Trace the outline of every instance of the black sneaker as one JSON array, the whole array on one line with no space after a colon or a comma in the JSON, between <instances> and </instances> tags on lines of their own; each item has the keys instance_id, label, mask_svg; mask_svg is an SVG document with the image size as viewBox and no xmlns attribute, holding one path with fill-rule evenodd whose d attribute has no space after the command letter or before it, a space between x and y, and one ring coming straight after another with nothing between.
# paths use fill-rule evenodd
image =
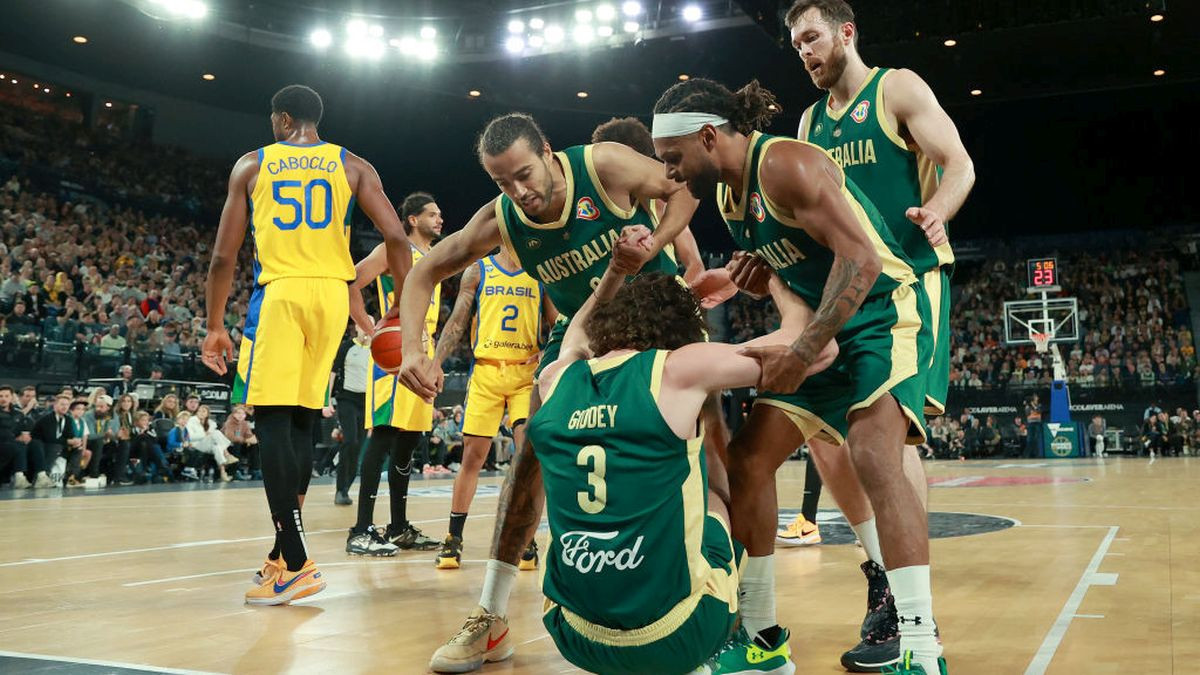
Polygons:
<instances>
[{"instance_id":1,"label":"black sneaker","mask_svg":"<svg viewBox=\"0 0 1200 675\"><path fill-rule=\"evenodd\" d=\"M891 636L869 634L856 646L842 655L841 664L848 672L869 673L877 673L884 672L885 667L898 663L900 659L900 637L898 631Z\"/></svg>"},{"instance_id":2,"label":"black sneaker","mask_svg":"<svg viewBox=\"0 0 1200 675\"><path fill-rule=\"evenodd\" d=\"M441 550L435 560L435 565L437 569L459 569L461 565L461 556L463 540L459 537L448 534L446 538L442 543Z\"/></svg>"},{"instance_id":3,"label":"black sneaker","mask_svg":"<svg viewBox=\"0 0 1200 675\"><path fill-rule=\"evenodd\" d=\"M417 528L410 523L405 523L403 527L397 531L392 523L387 526L385 537L387 541L404 550L432 550L440 548L441 544L425 535Z\"/></svg>"},{"instance_id":4,"label":"black sneaker","mask_svg":"<svg viewBox=\"0 0 1200 675\"><path fill-rule=\"evenodd\" d=\"M348 554L376 557L390 557L396 555L399 549L381 536L374 526L369 526L365 532L356 532L351 528L345 549Z\"/></svg>"},{"instance_id":5,"label":"black sneaker","mask_svg":"<svg viewBox=\"0 0 1200 675\"><path fill-rule=\"evenodd\" d=\"M532 540L529 545L523 553L519 562L518 567L519 571L533 571L538 569L539 557L536 540Z\"/></svg>"},{"instance_id":6,"label":"black sneaker","mask_svg":"<svg viewBox=\"0 0 1200 675\"><path fill-rule=\"evenodd\" d=\"M335 505L352 505L353 501L346 492L342 491L336 491L334 501Z\"/></svg>"}]
</instances>

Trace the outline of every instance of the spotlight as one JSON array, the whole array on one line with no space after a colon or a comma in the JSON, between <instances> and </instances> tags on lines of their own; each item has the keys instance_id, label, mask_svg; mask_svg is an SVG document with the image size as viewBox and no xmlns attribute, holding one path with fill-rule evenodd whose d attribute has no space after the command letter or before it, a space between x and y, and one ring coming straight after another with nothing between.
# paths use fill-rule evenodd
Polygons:
<instances>
[{"instance_id":1,"label":"spotlight","mask_svg":"<svg viewBox=\"0 0 1200 675\"><path fill-rule=\"evenodd\" d=\"M202 74L202 79L206 81L211 81L215 80L215 75L211 73L206 73Z\"/></svg>"},{"instance_id":2,"label":"spotlight","mask_svg":"<svg viewBox=\"0 0 1200 675\"><path fill-rule=\"evenodd\" d=\"M957 45L957 41L954 39L946 39L944 42L944 46L949 47L953 47Z\"/></svg>"},{"instance_id":3,"label":"spotlight","mask_svg":"<svg viewBox=\"0 0 1200 675\"><path fill-rule=\"evenodd\" d=\"M180 17L195 19L202 19L207 13L208 9L206 4L197 0L151 0L153 4L161 6L170 13Z\"/></svg>"},{"instance_id":4,"label":"spotlight","mask_svg":"<svg viewBox=\"0 0 1200 675\"><path fill-rule=\"evenodd\" d=\"M637 17L642 11L642 7L640 3L633 0L628 0L622 4L622 13L628 17Z\"/></svg>"},{"instance_id":5,"label":"spotlight","mask_svg":"<svg viewBox=\"0 0 1200 675\"><path fill-rule=\"evenodd\" d=\"M616 10L611 4L602 4L597 7L595 11L595 16L599 21L608 22L612 21L616 15Z\"/></svg>"},{"instance_id":6,"label":"spotlight","mask_svg":"<svg viewBox=\"0 0 1200 675\"><path fill-rule=\"evenodd\" d=\"M528 40L528 45L532 48L541 48L546 40L540 35L531 35Z\"/></svg>"},{"instance_id":7,"label":"spotlight","mask_svg":"<svg viewBox=\"0 0 1200 675\"><path fill-rule=\"evenodd\" d=\"M699 21L703 16L703 10L697 5L686 5L682 11L682 16L685 21L692 22Z\"/></svg>"},{"instance_id":8,"label":"spotlight","mask_svg":"<svg viewBox=\"0 0 1200 675\"><path fill-rule=\"evenodd\" d=\"M312 45L318 48L323 49L329 47L332 43L333 38L329 31L325 29L316 29L311 32L309 36L309 40Z\"/></svg>"},{"instance_id":9,"label":"spotlight","mask_svg":"<svg viewBox=\"0 0 1200 675\"><path fill-rule=\"evenodd\" d=\"M687 74L680 74L677 78L681 81L686 81L690 79L690 76Z\"/></svg>"},{"instance_id":10,"label":"spotlight","mask_svg":"<svg viewBox=\"0 0 1200 675\"><path fill-rule=\"evenodd\" d=\"M420 44L416 55L419 60L427 62L432 62L438 58L439 52L437 45L431 42L424 42Z\"/></svg>"},{"instance_id":11,"label":"spotlight","mask_svg":"<svg viewBox=\"0 0 1200 675\"><path fill-rule=\"evenodd\" d=\"M353 38L358 38L365 37L369 31L367 25L363 20L354 19L347 22L346 27L347 34Z\"/></svg>"},{"instance_id":12,"label":"spotlight","mask_svg":"<svg viewBox=\"0 0 1200 675\"><path fill-rule=\"evenodd\" d=\"M420 34L421 38L427 40L433 40L437 34L437 30L432 26L425 26L421 28Z\"/></svg>"},{"instance_id":13,"label":"spotlight","mask_svg":"<svg viewBox=\"0 0 1200 675\"><path fill-rule=\"evenodd\" d=\"M510 36L505 43L505 49L511 54L519 54L525 49L525 43L524 39L518 36Z\"/></svg>"},{"instance_id":14,"label":"spotlight","mask_svg":"<svg viewBox=\"0 0 1200 675\"><path fill-rule=\"evenodd\" d=\"M583 99L588 97L588 92L584 91L580 91L575 95L579 98Z\"/></svg>"},{"instance_id":15,"label":"spotlight","mask_svg":"<svg viewBox=\"0 0 1200 675\"><path fill-rule=\"evenodd\" d=\"M982 90L978 89L974 89L969 93L973 96L979 96L983 94Z\"/></svg>"},{"instance_id":16,"label":"spotlight","mask_svg":"<svg viewBox=\"0 0 1200 675\"><path fill-rule=\"evenodd\" d=\"M66 92L65 95L68 99L69 98L72 96L71 92Z\"/></svg>"},{"instance_id":17,"label":"spotlight","mask_svg":"<svg viewBox=\"0 0 1200 675\"><path fill-rule=\"evenodd\" d=\"M551 24L546 26L544 34L546 42L551 45L561 43L564 38L564 32L563 28L555 24Z\"/></svg>"},{"instance_id":18,"label":"spotlight","mask_svg":"<svg viewBox=\"0 0 1200 675\"><path fill-rule=\"evenodd\" d=\"M1152 72L1155 77L1161 77L1165 75L1166 71L1163 69L1158 69Z\"/></svg>"},{"instance_id":19,"label":"spotlight","mask_svg":"<svg viewBox=\"0 0 1200 675\"><path fill-rule=\"evenodd\" d=\"M43 92L48 94L49 93L51 92L50 88L46 87L48 88L43 88Z\"/></svg>"},{"instance_id":20,"label":"spotlight","mask_svg":"<svg viewBox=\"0 0 1200 675\"><path fill-rule=\"evenodd\" d=\"M410 37L406 37L397 41L396 45L402 54L412 56L416 54L418 47L417 41Z\"/></svg>"},{"instance_id":21,"label":"spotlight","mask_svg":"<svg viewBox=\"0 0 1200 675\"><path fill-rule=\"evenodd\" d=\"M106 108L111 108L113 107L113 103L110 101L104 103Z\"/></svg>"},{"instance_id":22,"label":"spotlight","mask_svg":"<svg viewBox=\"0 0 1200 675\"><path fill-rule=\"evenodd\" d=\"M1154 14L1150 16L1150 21L1155 23L1163 21L1165 18L1163 14Z\"/></svg>"},{"instance_id":23,"label":"spotlight","mask_svg":"<svg viewBox=\"0 0 1200 675\"><path fill-rule=\"evenodd\" d=\"M636 33L640 27L637 21L626 21L623 26L624 32L629 33Z\"/></svg>"},{"instance_id":24,"label":"spotlight","mask_svg":"<svg viewBox=\"0 0 1200 675\"><path fill-rule=\"evenodd\" d=\"M481 92L478 90L470 90L468 93L469 96L473 98L477 98L481 96Z\"/></svg>"},{"instance_id":25,"label":"spotlight","mask_svg":"<svg viewBox=\"0 0 1200 675\"><path fill-rule=\"evenodd\" d=\"M368 32L370 36L377 38L382 37L384 32L382 26L377 24L373 24L369 26Z\"/></svg>"},{"instance_id":26,"label":"spotlight","mask_svg":"<svg viewBox=\"0 0 1200 675\"><path fill-rule=\"evenodd\" d=\"M517 34L523 33L525 28L524 22L518 19L514 19L509 21L507 26L508 32L512 33Z\"/></svg>"},{"instance_id":27,"label":"spotlight","mask_svg":"<svg viewBox=\"0 0 1200 675\"><path fill-rule=\"evenodd\" d=\"M594 29L589 25L579 24L574 27L572 35L575 42L580 45L587 45L592 41L595 35Z\"/></svg>"},{"instance_id":28,"label":"spotlight","mask_svg":"<svg viewBox=\"0 0 1200 675\"><path fill-rule=\"evenodd\" d=\"M16 79L12 79L11 82L14 85L16 85L20 82Z\"/></svg>"},{"instance_id":29,"label":"spotlight","mask_svg":"<svg viewBox=\"0 0 1200 675\"><path fill-rule=\"evenodd\" d=\"M575 13L575 18L578 23L582 24L586 24L591 22L593 18L593 15L591 11L587 9L578 9Z\"/></svg>"},{"instance_id":30,"label":"spotlight","mask_svg":"<svg viewBox=\"0 0 1200 675\"><path fill-rule=\"evenodd\" d=\"M80 44L85 44L89 41L87 37L81 35L77 35L72 38L73 42Z\"/></svg>"},{"instance_id":31,"label":"spotlight","mask_svg":"<svg viewBox=\"0 0 1200 675\"><path fill-rule=\"evenodd\" d=\"M609 25L602 25L597 28L596 33L601 37L609 37L613 35L614 31L613 27Z\"/></svg>"},{"instance_id":32,"label":"spotlight","mask_svg":"<svg viewBox=\"0 0 1200 675\"><path fill-rule=\"evenodd\" d=\"M544 20L538 17L536 17L529 20L529 28L532 30L541 30L544 28L545 24Z\"/></svg>"}]
</instances>

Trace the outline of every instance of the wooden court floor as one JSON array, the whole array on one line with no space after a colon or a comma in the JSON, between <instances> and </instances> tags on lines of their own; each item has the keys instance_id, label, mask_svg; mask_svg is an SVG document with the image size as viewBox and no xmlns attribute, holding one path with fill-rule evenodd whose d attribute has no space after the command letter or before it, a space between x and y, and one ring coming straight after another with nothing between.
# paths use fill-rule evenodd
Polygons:
<instances>
[{"instance_id":1,"label":"wooden court floor","mask_svg":"<svg viewBox=\"0 0 1200 675\"><path fill-rule=\"evenodd\" d=\"M431 553L404 553L394 559L351 559L342 550L354 508L333 506L331 484L314 485L306 511L309 548L329 579L327 591L293 607L247 608L241 595L267 547L269 528L263 492L249 487L0 500L0 671L25 672L31 663L52 666L53 661L13 661L21 653L67 660L55 672L85 672L80 662L226 673L424 673L432 650L456 630L480 591L499 478L484 479L466 531L465 567L455 572L434 570ZM959 513L988 515L982 522L1004 525L996 531L936 539L933 544L935 609L952 674L1191 673L1200 655L1200 458L928 463L932 510L942 525L981 520ZM778 605L781 622L790 627L799 674L841 673L837 656L855 640L864 605L860 550L850 543L777 551ZM532 674L578 672L559 657L541 625L537 573L521 573L509 608L518 653L507 663L485 666L483 673ZM414 481L409 514L432 536L442 537L447 521L449 480ZM798 508L803 484L803 463L790 462L779 475L782 507ZM826 497L821 514L833 539L837 514ZM377 520L386 521L386 498L379 498Z\"/></svg>"}]
</instances>

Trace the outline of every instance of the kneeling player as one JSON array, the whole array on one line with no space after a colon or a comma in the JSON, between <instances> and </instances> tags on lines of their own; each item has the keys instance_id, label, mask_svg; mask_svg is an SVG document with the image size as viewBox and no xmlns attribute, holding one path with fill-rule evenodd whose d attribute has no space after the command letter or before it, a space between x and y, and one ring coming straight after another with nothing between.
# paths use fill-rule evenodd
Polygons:
<instances>
[{"instance_id":1,"label":"kneeling player","mask_svg":"<svg viewBox=\"0 0 1200 675\"><path fill-rule=\"evenodd\" d=\"M528 427L535 456L542 470L550 532L543 587L546 600L544 623L563 656L580 668L597 673L686 673L701 665L728 640L737 615L737 563L728 523L729 491L724 468L713 452L702 452L701 407L710 392L756 384L762 372L758 361L739 354L740 346L704 342L704 321L695 297L670 276L650 274L622 286L623 275L611 265L594 296L571 324L559 359L545 369L538 381L545 402ZM812 313L799 298L784 290L782 329L750 344L786 344L797 336ZM837 350L829 347L813 373L830 364Z\"/></svg>"}]
</instances>

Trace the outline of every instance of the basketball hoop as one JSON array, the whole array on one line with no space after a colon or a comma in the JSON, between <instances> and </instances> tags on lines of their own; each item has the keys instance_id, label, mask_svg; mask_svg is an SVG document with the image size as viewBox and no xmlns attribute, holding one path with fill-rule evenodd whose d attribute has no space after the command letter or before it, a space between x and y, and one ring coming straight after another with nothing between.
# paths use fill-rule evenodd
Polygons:
<instances>
[{"instance_id":1,"label":"basketball hoop","mask_svg":"<svg viewBox=\"0 0 1200 675\"><path fill-rule=\"evenodd\" d=\"M1040 332L1031 332L1029 335L1038 353L1044 353L1048 351L1051 334Z\"/></svg>"}]
</instances>

